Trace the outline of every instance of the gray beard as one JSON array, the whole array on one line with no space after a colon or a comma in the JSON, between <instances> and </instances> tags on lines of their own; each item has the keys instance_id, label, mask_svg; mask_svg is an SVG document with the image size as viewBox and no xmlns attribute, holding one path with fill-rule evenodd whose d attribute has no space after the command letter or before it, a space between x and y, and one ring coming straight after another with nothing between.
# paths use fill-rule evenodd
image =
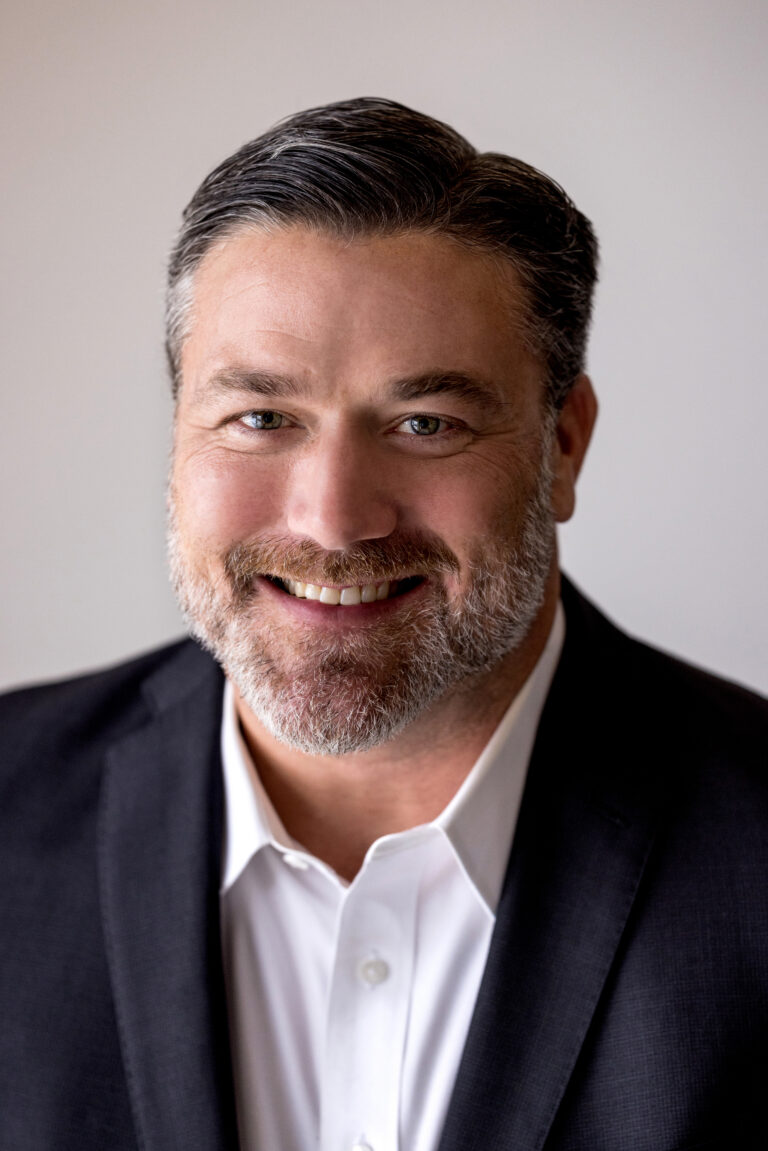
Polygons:
<instances>
[{"instance_id":1,"label":"gray beard","mask_svg":"<svg viewBox=\"0 0 768 1151\"><path fill-rule=\"evenodd\" d=\"M226 598L218 587L198 573L185 553L170 495L168 549L173 586L190 631L216 658L254 715L275 738L310 755L339 755L370 750L392 739L442 697L495 667L525 641L542 605L555 551L555 532L550 503L552 476L546 461L519 517L516 533L470 557L470 587L460 601L451 605L442 584L434 580L413 605L403 604L393 620L335 636L303 636L294 649L289 633L276 634L264 603L251 588L261 546L237 545L223 557L229 586ZM436 547L435 568L458 569L458 560L442 545ZM364 540L353 548L357 561L366 567L366 545ZM377 559L388 550L386 541L370 542ZM270 556L280 552L280 542L269 544ZM391 562L398 558L393 540ZM329 562L344 567L344 559Z\"/></svg>"}]
</instances>

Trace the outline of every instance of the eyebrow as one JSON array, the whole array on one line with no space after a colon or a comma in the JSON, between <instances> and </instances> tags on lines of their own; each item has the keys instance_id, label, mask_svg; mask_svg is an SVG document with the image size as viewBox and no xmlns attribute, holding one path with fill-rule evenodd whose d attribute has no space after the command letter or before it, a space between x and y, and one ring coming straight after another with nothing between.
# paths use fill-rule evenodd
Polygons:
<instances>
[{"instance_id":1,"label":"eyebrow","mask_svg":"<svg viewBox=\"0 0 768 1151\"><path fill-rule=\"evenodd\" d=\"M204 384L200 390L205 398L210 395L223 394L234 392L249 393L263 397L275 398L296 397L305 393L305 388L294 378L271 372L232 368L214 373Z\"/></svg>"},{"instance_id":2,"label":"eyebrow","mask_svg":"<svg viewBox=\"0 0 768 1151\"><path fill-rule=\"evenodd\" d=\"M490 412L497 414L509 405L501 397L499 386L485 379L463 371L435 369L392 381L384 387L385 397L402 402L411 402L441 396L446 396L477 405ZM267 371L233 368L214 373L201 388L203 396L232 393L245 393L264 398L278 399L306 397L309 393L307 386L293 377Z\"/></svg>"},{"instance_id":3,"label":"eyebrow","mask_svg":"<svg viewBox=\"0 0 768 1151\"><path fill-rule=\"evenodd\" d=\"M444 395L475 404L488 410L500 411L507 405L501 396L499 386L489 381L466 372L451 370L436 370L431 372L423 373L395 381L389 389L394 399L410 402L425 398Z\"/></svg>"}]
</instances>

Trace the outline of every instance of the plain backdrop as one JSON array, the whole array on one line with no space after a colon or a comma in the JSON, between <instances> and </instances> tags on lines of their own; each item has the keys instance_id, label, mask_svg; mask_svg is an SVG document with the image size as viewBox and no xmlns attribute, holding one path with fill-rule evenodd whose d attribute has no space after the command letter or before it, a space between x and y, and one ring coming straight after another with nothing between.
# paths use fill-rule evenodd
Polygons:
<instances>
[{"instance_id":1,"label":"plain backdrop","mask_svg":"<svg viewBox=\"0 0 768 1151\"><path fill-rule=\"evenodd\" d=\"M2 235L2 621L0 683L58 676L122 658L182 632L164 571L164 486L171 414L162 353L163 266L184 204L210 167L282 116L315 104L364 94L388 96L449 121L477 146L520 156L557 178L594 222L603 245L602 271L589 365L603 407L582 482L576 519L562 533L563 566L617 622L660 646L750 685L768 690L768 637L764 609L768 577L765 448L768 408L765 379L768 6L758 0L477 0L216 0L130 0L4 0L0 38L3 183L0 216Z\"/></svg>"}]
</instances>

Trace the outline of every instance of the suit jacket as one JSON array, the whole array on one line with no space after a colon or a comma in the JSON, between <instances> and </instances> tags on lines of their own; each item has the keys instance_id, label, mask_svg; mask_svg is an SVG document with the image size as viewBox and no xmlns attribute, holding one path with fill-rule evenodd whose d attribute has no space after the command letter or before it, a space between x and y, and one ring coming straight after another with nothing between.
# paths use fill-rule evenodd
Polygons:
<instances>
[{"instance_id":1,"label":"suit jacket","mask_svg":"<svg viewBox=\"0 0 768 1151\"><path fill-rule=\"evenodd\" d=\"M768 1072L768 790L765 767L768 706L756 697L628 639L566 585L567 639L540 725L491 947L439 1151L684 1151L766 1147ZM0 1149L9 1151L234 1151L237 1142L220 952L218 905L222 800L219 742L222 678L211 658L189 640L105 673L13 694L0 701L3 760L0 781L1 843Z\"/></svg>"}]
</instances>

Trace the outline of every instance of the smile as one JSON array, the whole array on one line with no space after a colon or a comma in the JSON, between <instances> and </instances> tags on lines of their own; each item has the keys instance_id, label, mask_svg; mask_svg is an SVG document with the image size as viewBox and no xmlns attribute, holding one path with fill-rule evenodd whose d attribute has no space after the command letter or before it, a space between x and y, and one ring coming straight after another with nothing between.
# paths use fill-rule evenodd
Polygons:
<instances>
[{"instance_id":1,"label":"smile","mask_svg":"<svg viewBox=\"0 0 768 1151\"><path fill-rule=\"evenodd\" d=\"M423 582L423 577L415 576L397 580L387 580L361 585L348 585L343 587L320 585L296 580L267 576L271 583L293 597L314 601L331 606L355 606L387 600L401 595Z\"/></svg>"}]
</instances>

